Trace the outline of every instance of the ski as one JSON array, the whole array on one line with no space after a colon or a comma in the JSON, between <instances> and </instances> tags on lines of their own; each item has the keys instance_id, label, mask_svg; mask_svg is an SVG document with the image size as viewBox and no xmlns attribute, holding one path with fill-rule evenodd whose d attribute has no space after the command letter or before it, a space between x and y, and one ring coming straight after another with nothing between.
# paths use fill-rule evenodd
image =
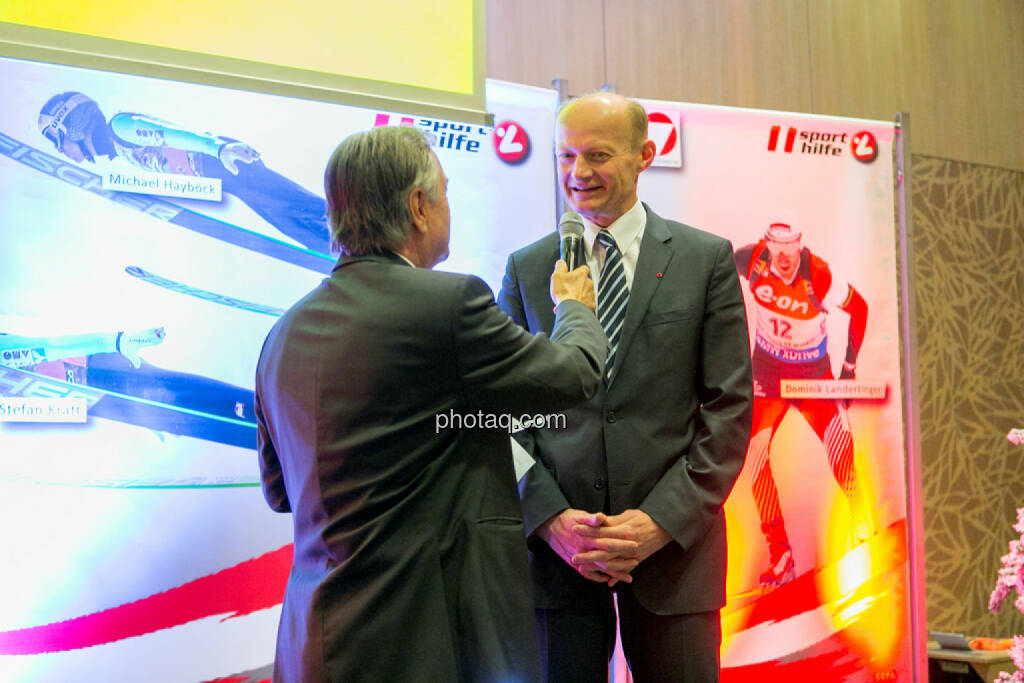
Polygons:
<instances>
[{"instance_id":1,"label":"ski","mask_svg":"<svg viewBox=\"0 0 1024 683\"><path fill-rule=\"evenodd\" d=\"M18 473L6 473L0 473L0 483L39 486L54 486L101 489L207 489L250 488L259 487L261 483L258 476L200 476L178 477L107 477L93 478L74 475L64 476L54 474L44 478L37 475Z\"/></svg>"},{"instance_id":2,"label":"ski","mask_svg":"<svg viewBox=\"0 0 1024 683\"><path fill-rule=\"evenodd\" d=\"M27 166L64 182L158 219L232 245L323 274L330 273L336 260L328 255L270 237L187 209L157 196L103 189L101 176L35 148L0 132L0 153Z\"/></svg>"},{"instance_id":3,"label":"ski","mask_svg":"<svg viewBox=\"0 0 1024 683\"><path fill-rule=\"evenodd\" d=\"M155 430L254 450L256 443L256 423L96 388L87 385L64 382L42 374L0 365L0 396L31 398L85 398L88 416L113 420Z\"/></svg>"},{"instance_id":4,"label":"ski","mask_svg":"<svg viewBox=\"0 0 1024 683\"><path fill-rule=\"evenodd\" d=\"M125 270L128 274L145 282L170 290L229 307L276 317L280 317L284 313L284 309L264 305L239 299L189 285L157 275L136 266L126 266Z\"/></svg>"}]
</instances>

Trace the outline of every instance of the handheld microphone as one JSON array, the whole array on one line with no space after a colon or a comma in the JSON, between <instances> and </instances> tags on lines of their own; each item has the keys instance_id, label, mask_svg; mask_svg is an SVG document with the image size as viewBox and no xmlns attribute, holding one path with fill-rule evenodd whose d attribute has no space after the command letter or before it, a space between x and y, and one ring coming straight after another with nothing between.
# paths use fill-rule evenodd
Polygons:
<instances>
[{"instance_id":1,"label":"handheld microphone","mask_svg":"<svg viewBox=\"0 0 1024 683\"><path fill-rule=\"evenodd\" d=\"M562 214L558 228L560 238L560 258L565 261L570 272L578 267L586 264L584 242L584 228L581 217L575 212L568 210Z\"/></svg>"}]
</instances>

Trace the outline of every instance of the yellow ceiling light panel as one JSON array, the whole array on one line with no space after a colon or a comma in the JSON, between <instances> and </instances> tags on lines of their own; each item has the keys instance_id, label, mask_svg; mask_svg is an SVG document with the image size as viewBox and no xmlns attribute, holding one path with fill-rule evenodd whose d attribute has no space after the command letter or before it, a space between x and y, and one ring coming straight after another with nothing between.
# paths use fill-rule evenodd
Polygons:
<instances>
[{"instance_id":1,"label":"yellow ceiling light panel","mask_svg":"<svg viewBox=\"0 0 1024 683\"><path fill-rule=\"evenodd\" d=\"M449 96L440 106L483 110L483 0L432 0L426 3L403 0L338 1L309 0L284 3L279 0L180 0L174 3L118 0L17 0L0 4L0 56L11 56L241 87L230 79L264 81L271 86L250 88L344 102L342 96L317 96L315 89L416 102L432 100L427 90ZM208 73L209 78L174 75L173 69ZM314 88L307 94L294 88Z\"/></svg>"}]
</instances>

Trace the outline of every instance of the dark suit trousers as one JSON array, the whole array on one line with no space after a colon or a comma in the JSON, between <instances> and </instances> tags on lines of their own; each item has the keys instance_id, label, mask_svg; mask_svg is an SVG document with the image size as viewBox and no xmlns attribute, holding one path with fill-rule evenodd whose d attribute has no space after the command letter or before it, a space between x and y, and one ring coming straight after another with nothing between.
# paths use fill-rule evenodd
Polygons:
<instances>
[{"instance_id":1,"label":"dark suit trousers","mask_svg":"<svg viewBox=\"0 0 1024 683\"><path fill-rule=\"evenodd\" d=\"M625 653L635 683L716 683L719 679L721 632L719 611L677 615L659 615L651 613L636 601L628 587L617 590L620 629ZM612 592L601 584L593 583L593 588L588 587L587 596L559 609L536 609L538 641L543 679L547 683L605 683L608 678L608 663L614 650L616 621Z\"/></svg>"}]
</instances>

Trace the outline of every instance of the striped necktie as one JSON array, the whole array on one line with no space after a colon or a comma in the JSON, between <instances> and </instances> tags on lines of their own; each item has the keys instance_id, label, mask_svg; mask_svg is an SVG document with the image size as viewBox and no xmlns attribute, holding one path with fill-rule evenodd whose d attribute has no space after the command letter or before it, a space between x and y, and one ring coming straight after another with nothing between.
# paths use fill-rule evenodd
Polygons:
<instances>
[{"instance_id":1,"label":"striped necktie","mask_svg":"<svg viewBox=\"0 0 1024 683\"><path fill-rule=\"evenodd\" d=\"M600 276L597 307L599 321L609 340L609 352L606 363L606 378L610 378L614 365L617 348L626 312L629 292L621 255L613 237L605 228L597 234L597 240L605 247L605 257Z\"/></svg>"}]
</instances>

